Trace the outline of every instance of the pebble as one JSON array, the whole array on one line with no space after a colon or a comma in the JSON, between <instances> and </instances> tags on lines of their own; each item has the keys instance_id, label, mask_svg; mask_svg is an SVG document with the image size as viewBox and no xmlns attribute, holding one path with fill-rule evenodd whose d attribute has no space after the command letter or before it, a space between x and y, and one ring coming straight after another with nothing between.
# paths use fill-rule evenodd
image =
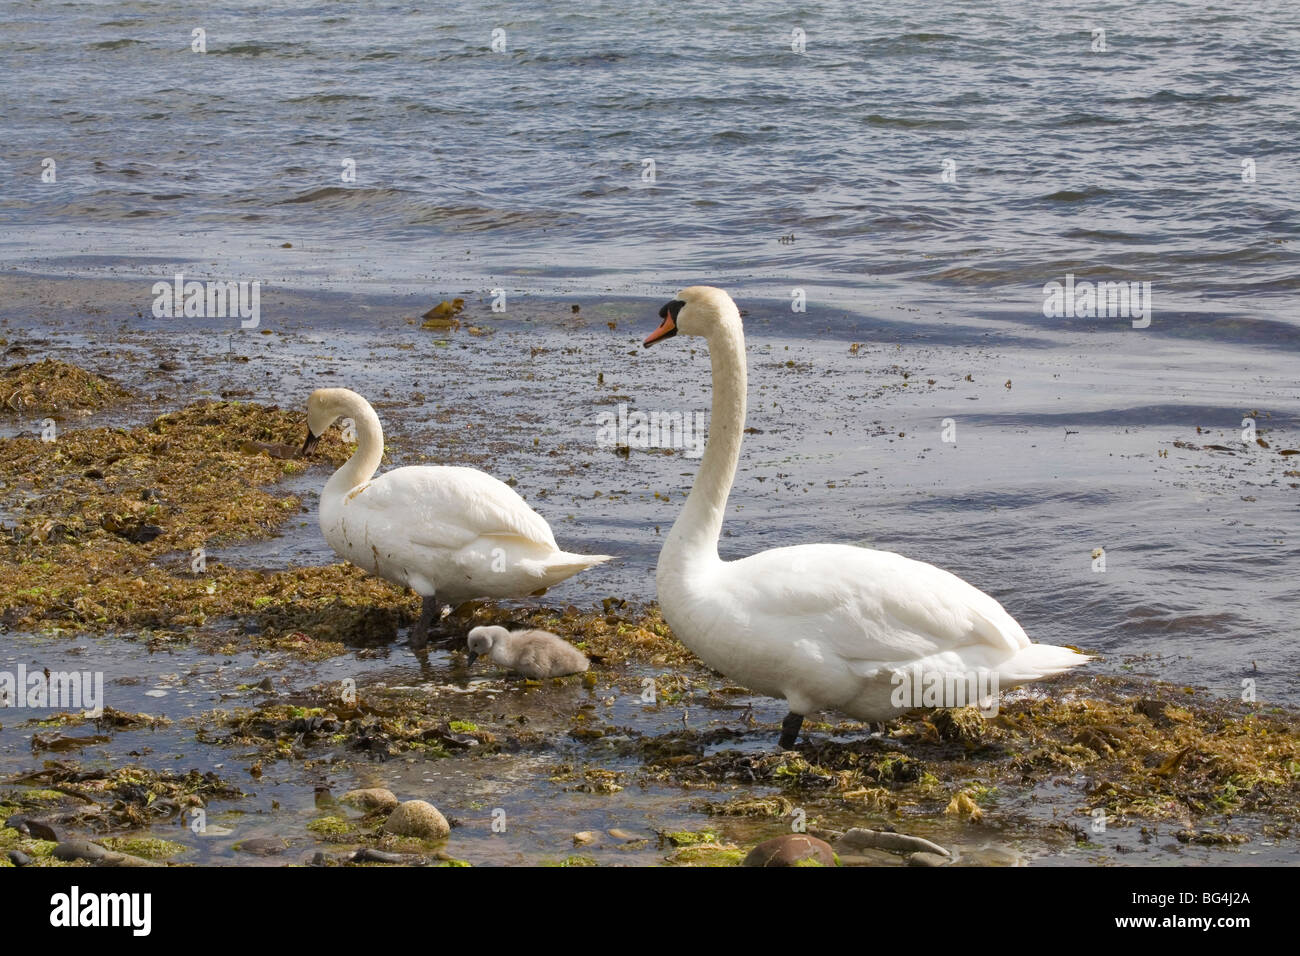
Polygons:
<instances>
[{"instance_id":1,"label":"pebble","mask_svg":"<svg viewBox=\"0 0 1300 956\"><path fill-rule=\"evenodd\" d=\"M31 863L31 858L21 851L17 850L11 850L7 855L10 862L16 867L22 867Z\"/></svg>"},{"instance_id":2,"label":"pebble","mask_svg":"<svg viewBox=\"0 0 1300 956\"><path fill-rule=\"evenodd\" d=\"M921 851L910 854L906 859L907 866L923 866L930 867L945 866L952 863L952 858L946 855L929 852Z\"/></svg>"},{"instance_id":3,"label":"pebble","mask_svg":"<svg viewBox=\"0 0 1300 956\"><path fill-rule=\"evenodd\" d=\"M444 839L450 834L450 827L445 817L433 805L421 800L412 800L400 804L391 814L384 826L385 832L401 836L408 836L426 840L437 840Z\"/></svg>"},{"instance_id":4,"label":"pebble","mask_svg":"<svg viewBox=\"0 0 1300 956\"><path fill-rule=\"evenodd\" d=\"M383 788L354 789L345 793L340 799L342 803L367 812L376 811L391 812L399 806L400 802L390 789Z\"/></svg>"},{"instance_id":5,"label":"pebble","mask_svg":"<svg viewBox=\"0 0 1300 956\"><path fill-rule=\"evenodd\" d=\"M282 838L268 837L259 837L242 841L234 846L235 850L261 856L269 856L278 855L288 848L288 844Z\"/></svg>"},{"instance_id":6,"label":"pebble","mask_svg":"<svg viewBox=\"0 0 1300 956\"><path fill-rule=\"evenodd\" d=\"M850 853L839 852L840 866L897 866L900 861L898 856L882 850L876 850L868 848L863 848Z\"/></svg>"},{"instance_id":7,"label":"pebble","mask_svg":"<svg viewBox=\"0 0 1300 956\"><path fill-rule=\"evenodd\" d=\"M834 852L829 844L815 837L793 833L783 835L763 842L754 847L745 858L742 865L750 867L785 867L794 866L802 861L811 860L825 866L836 866Z\"/></svg>"},{"instance_id":8,"label":"pebble","mask_svg":"<svg viewBox=\"0 0 1300 956\"><path fill-rule=\"evenodd\" d=\"M610 836L616 839L626 842L634 842L642 838L621 829L611 829L607 831Z\"/></svg>"},{"instance_id":9,"label":"pebble","mask_svg":"<svg viewBox=\"0 0 1300 956\"><path fill-rule=\"evenodd\" d=\"M583 846L595 843L599 837L594 831L581 831L573 834L572 838L574 846Z\"/></svg>"}]
</instances>

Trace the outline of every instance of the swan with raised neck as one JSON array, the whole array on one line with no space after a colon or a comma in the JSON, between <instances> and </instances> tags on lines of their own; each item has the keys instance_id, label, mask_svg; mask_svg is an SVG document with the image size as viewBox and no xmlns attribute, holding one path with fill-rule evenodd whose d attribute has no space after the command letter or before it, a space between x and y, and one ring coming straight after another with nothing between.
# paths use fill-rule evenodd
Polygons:
<instances>
[{"instance_id":1,"label":"swan with raised neck","mask_svg":"<svg viewBox=\"0 0 1300 956\"><path fill-rule=\"evenodd\" d=\"M742 321L735 303L723 290L705 286L687 287L659 310L660 324L643 342L646 347L681 333L706 338L714 383L707 447L686 502L662 548L655 576L663 616L677 637L709 666L755 692L786 700L790 708L779 739L783 750L794 746L806 715L817 710L837 711L867 722L891 718L929 700L915 682L942 688L938 706L961 706L978 700L964 698L966 688L987 706L986 692L1056 675L1091 659L1068 648L1031 643L1023 629L995 599L947 571L897 554L841 544L815 544L771 549L734 561L721 561L717 547L727 501L736 474L746 418L746 360ZM962 688L963 700L947 699L947 687Z\"/></svg>"}]
</instances>

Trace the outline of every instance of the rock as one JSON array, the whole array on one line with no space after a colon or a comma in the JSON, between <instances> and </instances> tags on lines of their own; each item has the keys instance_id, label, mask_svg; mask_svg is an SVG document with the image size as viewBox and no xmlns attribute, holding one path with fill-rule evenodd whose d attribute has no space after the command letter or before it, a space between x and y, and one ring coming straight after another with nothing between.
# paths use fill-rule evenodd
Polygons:
<instances>
[{"instance_id":1,"label":"rock","mask_svg":"<svg viewBox=\"0 0 1300 956\"><path fill-rule=\"evenodd\" d=\"M899 864L899 857L884 850L875 850L867 848L862 849L852 853L837 852L840 866L895 866Z\"/></svg>"},{"instance_id":2,"label":"rock","mask_svg":"<svg viewBox=\"0 0 1300 956\"><path fill-rule=\"evenodd\" d=\"M445 817L433 805L421 800L412 800L399 804L384 824L384 832L400 836L408 836L426 840L443 840L450 834L450 827Z\"/></svg>"},{"instance_id":3,"label":"rock","mask_svg":"<svg viewBox=\"0 0 1300 956\"><path fill-rule=\"evenodd\" d=\"M791 833L762 842L754 847L745 858L742 865L754 867L785 867L811 863L827 866L836 866L834 853L830 845L815 837Z\"/></svg>"},{"instance_id":4,"label":"rock","mask_svg":"<svg viewBox=\"0 0 1300 956\"><path fill-rule=\"evenodd\" d=\"M1025 855L1011 848L993 845L962 852L963 860L970 864L981 866L1021 866L1028 865L1028 860ZM1116 852L1124 853L1128 848L1116 845Z\"/></svg>"},{"instance_id":5,"label":"rock","mask_svg":"<svg viewBox=\"0 0 1300 956\"><path fill-rule=\"evenodd\" d=\"M573 834L572 838L574 846L583 846L595 843L599 837L594 831L581 831Z\"/></svg>"},{"instance_id":6,"label":"rock","mask_svg":"<svg viewBox=\"0 0 1300 956\"><path fill-rule=\"evenodd\" d=\"M49 822L38 818L23 816L15 823L12 816L7 824L36 839L59 843L63 838L61 831Z\"/></svg>"},{"instance_id":7,"label":"rock","mask_svg":"<svg viewBox=\"0 0 1300 956\"><path fill-rule=\"evenodd\" d=\"M281 838L252 838L240 842L234 845L233 850L261 856L273 856L281 853L288 848L287 842Z\"/></svg>"},{"instance_id":8,"label":"rock","mask_svg":"<svg viewBox=\"0 0 1300 956\"><path fill-rule=\"evenodd\" d=\"M952 861L951 857L945 855L929 852L922 851L910 854L906 859L907 866L924 866L933 867L949 865Z\"/></svg>"},{"instance_id":9,"label":"rock","mask_svg":"<svg viewBox=\"0 0 1300 956\"><path fill-rule=\"evenodd\" d=\"M148 867L157 866L154 862L134 855L112 851L90 841L79 839L71 839L60 843L53 851L53 855L57 860L68 861L85 860L99 866L108 867Z\"/></svg>"},{"instance_id":10,"label":"rock","mask_svg":"<svg viewBox=\"0 0 1300 956\"><path fill-rule=\"evenodd\" d=\"M17 850L11 850L7 855L10 862L16 867L22 867L31 863L31 858L21 851Z\"/></svg>"},{"instance_id":11,"label":"rock","mask_svg":"<svg viewBox=\"0 0 1300 956\"><path fill-rule=\"evenodd\" d=\"M364 847L352 854L349 861L354 863L367 862L401 865L424 865L428 862L424 857L414 854L407 854L385 851L369 847Z\"/></svg>"},{"instance_id":12,"label":"rock","mask_svg":"<svg viewBox=\"0 0 1300 956\"><path fill-rule=\"evenodd\" d=\"M899 853L927 852L950 856L947 850L937 844L919 837L886 831L878 831L865 828L852 828L845 832L837 844L841 852L862 848L878 849Z\"/></svg>"},{"instance_id":13,"label":"rock","mask_svg":"<svg viewBox=\"0 0 1300 956\"><path fill-rule=\"evenodd\" d=\"M398 807L401 801L389 790L385 788L368 788L348 791L341 798L341 802L345 804L367 812L381 811L390 813Z\"/></svg>"},{"instance_id":14,"label":"rock","mask_svg":"<svg viewBox=\"0 0 1300 956\"><path fill-rule=\"evenodd\" d=\"M618 840L625 842L634 842L642 838L621 829L611 829L607 831L608 835Z\"/></svg>"},{"instance_id":15,"label":"rock","mask_svg":"<svg viewBox=\"0 0 1300 956\"><path fill-rule=\"evenodd\" d=\"M257 689L268 692L274 691L274 684L271 676L267 676L256 685Z\"/></svg>"},{"instance_id":16,"label":"rock","mask_svg":"<svg viewBox=\"0 0 1300 956\"><path fill-rule=\"evenodd\" d=\"M79 839L72 839L60 843L53 851L53 855L57 860L66 861L85 860L93 862L100 862L110 855L110 851L92 842Z\"/></svg>"},{"instance_id":17,"label":"rock","mask_svg":"<svg viewBox=\"0 0 1300 956\"><path fill-rule=\"evenodd\" d=\"M99 862L99 866L114 867L154 867L162 865L134 855L122 853L111 852Z\"/></svg>"}]
</instances>

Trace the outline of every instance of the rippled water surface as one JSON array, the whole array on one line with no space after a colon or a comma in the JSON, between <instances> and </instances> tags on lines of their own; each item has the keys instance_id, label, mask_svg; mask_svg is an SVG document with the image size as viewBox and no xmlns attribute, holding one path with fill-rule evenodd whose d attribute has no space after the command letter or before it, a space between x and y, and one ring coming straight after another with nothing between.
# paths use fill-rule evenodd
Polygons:
<instances>
[{"instance_id":1,"label":"rippled water surface","mask_svg":"<svg viewBox=\"0 0 1300 956\"><path fill-rule=\"evenodd\" d=\"M816 285L824 297L938 286L1006 295L1016 310L1036 308L1042 283L1070 272L1149 280L1166 306L1209 299L1294 319L1286 298L1296 290L1297 189L1295 76L1300 65L1300 8L1285 2L1239 5L1163 2L1123 5L931 3L902 13L847 3L659 4L265 4L233 0L223 3L7 3L0 12L3 251L20 262L87 256L82 268L144 253L160 257L159 272L178 262L268 279L412 284L436 280L634 290L696 277L788 293L790 285ZM57 184L39 180L44 158L56 160ZM192 30L206 30L206 54L191 52ZM356 182L342 182L343 160L355 160ZM493 30L504 30L504 52L492 51ZM654 183L643 182L644 160L655 161ZM1243 183L1243 161L1254 163L1255 182Z\"/></svg>"}]
</instances>

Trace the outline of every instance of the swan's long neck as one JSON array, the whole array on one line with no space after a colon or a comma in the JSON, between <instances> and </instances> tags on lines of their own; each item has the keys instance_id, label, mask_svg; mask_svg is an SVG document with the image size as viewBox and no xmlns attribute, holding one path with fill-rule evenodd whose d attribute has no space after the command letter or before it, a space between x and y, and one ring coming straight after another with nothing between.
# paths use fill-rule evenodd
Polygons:
<instances>
[{"instance_id":1,"label":"swan's long neck","mask_svg":"<svg viewBox=\"0 0 1300 956\"><path fill-rule=\"evenodd\" d=\"M327 483L324 495L341 495L369 480L377 469L382 459L384 447L383 431L378 417L370 405L358 396L345 397L340 413L340 418L352 418L359 444L352 455L334 474Z\"/></svg>"},{"instance_id":2,"label":"swan's long neck","mask_svg":"<svg viewBox=\"0 0 1300 956\"><path fill-rule=\"evenodd\" d=\"M717 324L708 339L712 371L712 407L706 448L686 505L673 526L660 556L659 574L680 574L688 579L701 565L719 562L717 548L727 501L736 473L746 416L747 370L741 321L733 306L733 314Z\"/></svg>"}]
</instances>

